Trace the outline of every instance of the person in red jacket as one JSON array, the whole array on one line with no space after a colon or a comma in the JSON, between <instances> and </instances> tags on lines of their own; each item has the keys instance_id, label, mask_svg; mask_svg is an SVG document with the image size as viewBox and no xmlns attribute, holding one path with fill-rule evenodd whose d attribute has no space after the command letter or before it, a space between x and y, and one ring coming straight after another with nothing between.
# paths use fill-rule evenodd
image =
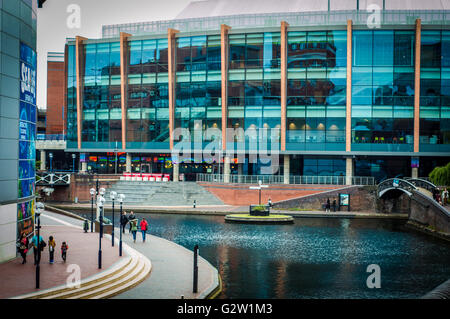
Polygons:
<instances>
[{"instance_id":1,"label":"person in red jacket","mask_svg":"<svg viewBox=\"0 0 450 319\"><path fill-rule=\"evenodd\" d=\"M140 223L140 227L142 235L143 241L144 242L145 242L146 236L146 232L148 228L148 223L145 218L142 218L141 222Z\"/></svg>"}]
</instances>

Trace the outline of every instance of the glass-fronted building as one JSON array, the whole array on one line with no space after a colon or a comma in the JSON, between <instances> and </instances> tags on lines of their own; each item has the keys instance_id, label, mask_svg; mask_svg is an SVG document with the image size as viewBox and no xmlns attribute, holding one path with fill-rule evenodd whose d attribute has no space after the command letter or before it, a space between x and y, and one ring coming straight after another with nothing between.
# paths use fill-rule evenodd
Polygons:
<instances>
[{"instance_id":1,"label":"glass-fronted building","mask_svg":"<svg viewBox=\"0 0 450 319\"><path fill-rule=\"evenodd\" d=\"M0 50L0 182L0 262L16 257L16 241L23 233L32 237L34 226L35 187L35 150L36 128L36 17L38 4L36 0L2 0L0 4L0 37L1 41Z\"/></svg>"},{"instance_id":2,"label":"glass-fronted building","mask_svg":"<svg viewBox=\"0 0 450 319\"><path fill-rule=\"evenodd\" d=\"M450 12L442 8L399 10L392 1L380 1L379 23L374 25L369 12L357 1L342 2L345 8L332 8L329 1L322 1L323 10L305 8L302 12L238 14L228 7L223 16L192 17L183 15L177 20L104 26L102 39L86 39L79 37L67 41L66 50L68 129L68 151L81 153L83 169L106 173L117 171L172 173L177 180L180 173L193 178L196 173L214 173L251 175L268 174L263 168L267 163L254 154L268 151L272 157L270 163L279 163L279 169L269 173L283 175L288 183L290 176L304 175L349 176L372 176L379 180L386 177L402 176L427 176L432 167L450 162L450 79ZM173 153L181 147L190 149L190 156L177 156ZM211 5L211 1L196 4L196 9Z\"/></svg>"}]
</instances>

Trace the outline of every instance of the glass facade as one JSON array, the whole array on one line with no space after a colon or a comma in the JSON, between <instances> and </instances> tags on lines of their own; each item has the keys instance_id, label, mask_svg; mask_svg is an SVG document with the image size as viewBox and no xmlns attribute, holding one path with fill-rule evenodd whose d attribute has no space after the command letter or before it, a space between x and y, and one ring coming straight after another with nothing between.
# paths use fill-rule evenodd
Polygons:
<instances>
[{"instance_id":1,"label":"glass facade","mask_svg":"<svg viewBox=\"0 0 450 319\"><path fill-rule=\"evenodd\" d=\"M127 102L127 147L134 149L157 148L169 148L169 119L168 86L168 43L167 39L151 39L153 40L133 41L129 42Z\"/></svg>"},{"instance_id":2,"label":"glass facade","mask_svg":"<svg viewBox=\"0 0 450 319\"><path fill-rule=\"evenodd\" d=\"M427 30L422 32L421 43L421 61L420 102L421 106L420 115L420 151L450 151L450 31L429 31Z\"/></svg>"},{"instance_id":3,"label":"glass facade","mask_svg":"<svg viewBox=\"0 0 450 319\"><path fill-rule=\"evenodd\" d=\"M369 156L375 152L401 158L396 155L423 156L414 152L415 42L415 30L412 24L409 29L352 30L352 52L347 51L347 31L343 29L322 31L297 31L294 27L287 32L286 143L286 155L302 154L300 162L291 162L291 169L301 175L345 175L343 154L346 150L346 104L351 98L351 151ZM228 56L226 129L234 129L234 136L229 137L226 148L250 151L257 148L280 150L281 108L281 33L268 29L229 33L228 37ZM221 39L220 32L194 35L177 34L174 44L174 127L189 130L189 136L174 135L174 143L190 138L194 149L218 149L222 142L222 108ZM126 149L139 154L170 151L168 69L168 40L164 35L159 38L141 36L127 42L125 48L126 78ZM81 53L83 106L82 149L122 149L120 50L118 38L110 42L86 43ZM448 152L450 143L450 76L450 31L423 30L421 49L420 152ZM70 42L67 47L67 65L68 145L77 148L75 46ZM381 157L357 165L357 174L391 174L388 168L378 169ZM246 156L242 173L259 174L259 166ZM351 96L347 96L347 73L349 67L352 73ZM185 161L179 172L194 173ZM266 133L268 145L262 146L260 139ZM217 163L204 163L213 172ZM351 65L347 65L347 56L350 52L352 56ZM105 166L116 165L107 158ZM139 160L146 165L146 155ZM91 166L104 170L97 164Z\"/></svg>"},{"instance_id":4,"label":"glass facade","mask_svg":"<svg viewBox=\"0 0 450 319\"><path fill-rule=\"evenodd\" d=\"M288 32L288 46L287 73L288 77L287 92L287 116L286 149L291 150L309 150L332 151L345 150L346 106L346 31L331 31L315 32Z\"/></svg>"},{"instance_id":5,"label":"glass facade","mask_svg":"<svg viewBox=\"0 0 450 319\"><path fill-rule=\"evenodd\" d=\"M414 119L414 51L415 31L408 31L376 30L378 31L353 31L352 89L352 150L359 151L413 151Z\"/></svg>"},{"instance_id":6,"label":"glass facade","mask_svg":"<svg viewBox=\"0 0 450 319\"><path fill-rule=\"evenodd\" d=\"M82 142L84 147L99 147L110 148L121 147L121 87L120 64L120 47L119 42L108 43L86 44L84 47L83 57L84 63L82 79L83 83L83 109Z\"/></svg>"},{"instance_id":7,"label":"glass facade","mask_svg":"<svg viewBox=\"0 0 450 319\"><path fill-rule=\"evenodd\" d=\"M280 67L280 58L281 46L280 33L269 33L238 34L229 35L228 107L228 120L227 127L235 129L234 141L228 141L227 148L236 148L243 149L243 141L248 148L255 148L258 142L259 137L266 133L268 145L263 146L271 149L271 143L278 144L280 139L281 114Z\"/></svg>"}]
</instances>

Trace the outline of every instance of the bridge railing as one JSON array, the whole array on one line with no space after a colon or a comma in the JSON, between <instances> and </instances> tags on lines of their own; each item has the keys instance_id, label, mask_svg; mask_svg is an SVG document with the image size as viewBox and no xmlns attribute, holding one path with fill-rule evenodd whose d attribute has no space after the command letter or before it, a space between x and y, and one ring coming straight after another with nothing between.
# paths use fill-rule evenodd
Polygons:
<instances>
[{"instance_id":1,"label":"bridge railing","mask_svg":"<svg viewBox=\"0 0 450 319\"><path fill-rule=\"evenodd\" d=\"M39 186L48 185L52 186L61 185L69 185L70 183L71 174L69 173L64 173L42 172L36 172L36 185Z\"/></svg>"},{"instance_id":2,"label":"bridge railing","mask_svg":"<svg viewBox=\"0 0 450 319\"><path fill-rule=\"evenodd\" d=\"M260 181L265 184L284 184L285 180L283 175L237 175L231 174L227 175L221 174L205 174L201 173L196 175L196 181L199 182L222 183L229 182L229 183L256 184ZM307 184L330 185L346 185L347 179L345 176L289 176L289 184ZM353 176L351 179L351 185L360 185L364 186L371 185L376 185L374 177Z\"/></svg>"}]
</instances>

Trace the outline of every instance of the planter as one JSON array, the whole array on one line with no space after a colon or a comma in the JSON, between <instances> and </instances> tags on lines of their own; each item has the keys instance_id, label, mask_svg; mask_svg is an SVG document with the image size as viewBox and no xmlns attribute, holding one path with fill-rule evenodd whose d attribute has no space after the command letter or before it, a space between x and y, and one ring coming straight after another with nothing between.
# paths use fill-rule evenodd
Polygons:
<instances>
[{"instance_id":1,"label":"planter","mask_svg":"<svg viewBox=\"0 0 450 319\"><path fill-rule=\"evenodd\" d=\"M250 205L249 208L249 212L250 216L269 216L270 214L270 206L266 205Z\"/></svg>"}]
</instances>

